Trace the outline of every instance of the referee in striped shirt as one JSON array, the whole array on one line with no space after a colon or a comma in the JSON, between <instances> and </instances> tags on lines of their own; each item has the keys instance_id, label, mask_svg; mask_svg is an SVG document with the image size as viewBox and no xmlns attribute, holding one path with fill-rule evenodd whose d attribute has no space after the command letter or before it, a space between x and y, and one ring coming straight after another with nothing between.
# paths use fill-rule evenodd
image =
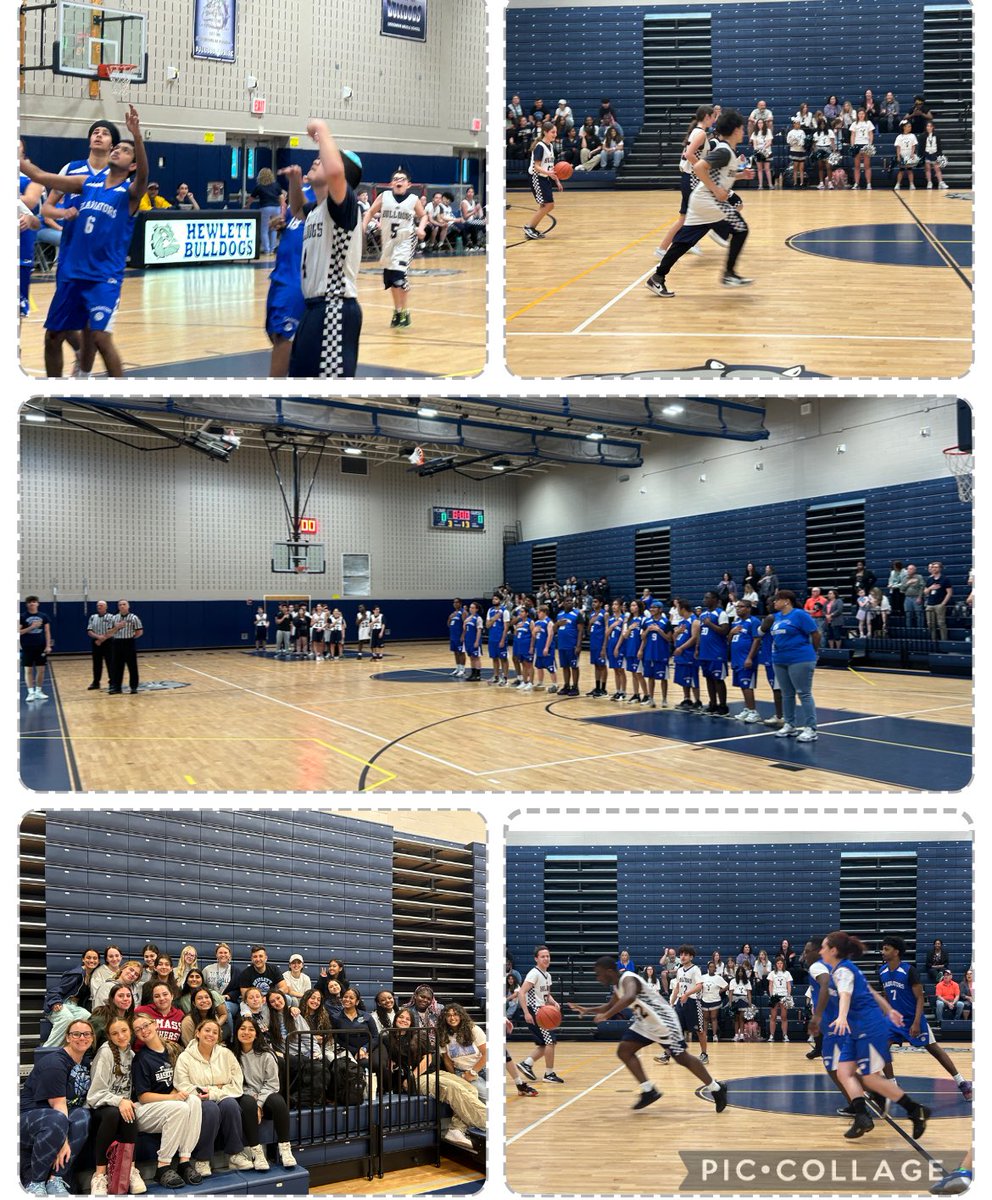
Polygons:
<instances>
[{"instance_id":1,"label":"referee in striped shirt","mask_svg":"<svg viewBox=\"0 0 992 1200\"><path fill-rule=\"evenodd\" d=\"M111 642L104 640L115 622L115 618L108 613L107 601L97 601L96 612L88 618L87 635L91 640L91 647L93 671L93 680L87 690L100 690L104 666L106 667L108 682L112 679L111 652Z\"/></svg>"},{"instance_id":2,"label":"referee in striped shirt","mask_svg":"<svg viewBox=\"0 0 992 1200\"><path fill-rule=\"evenodd\" d=\"M110 679L109 695L121 695L125 667L128 672L131 695L138 693L139 677L135 641L143 635L143 627L140 618L131 612L128 600L119 600L118 605L118 614L116 618L111 618L112 624L105 637L111 640Z\"/></svg>"}]
</instances>

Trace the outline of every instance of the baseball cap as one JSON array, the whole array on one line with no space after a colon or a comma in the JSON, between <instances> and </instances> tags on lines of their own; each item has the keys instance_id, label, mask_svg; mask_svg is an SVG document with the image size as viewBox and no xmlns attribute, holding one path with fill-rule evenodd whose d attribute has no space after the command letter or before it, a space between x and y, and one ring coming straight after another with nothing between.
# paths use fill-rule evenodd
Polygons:
<instances>
[{"instance_id":1,"label":"baseball cap","mask_svg":"<svg viewBox=\"0 0 992 1200\"><path fill-rule=\"evenodd\" d=\"M297 961L303 964L303 957L297 953L290 956L289 961L290 964Z\"/></svg>"}]
</instances>

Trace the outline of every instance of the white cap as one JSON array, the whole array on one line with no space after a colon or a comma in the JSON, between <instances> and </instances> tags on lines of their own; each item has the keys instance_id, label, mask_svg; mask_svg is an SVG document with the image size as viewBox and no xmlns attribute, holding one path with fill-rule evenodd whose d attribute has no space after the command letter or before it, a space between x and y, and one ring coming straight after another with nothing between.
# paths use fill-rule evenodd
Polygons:
<instances>
[{"instance_id":1,"label":"white cap","mask_svg":"<svg viewBox=\"0 0 992 1200\"><path fill-rule=\"evenodd\" d=\"M296 953L291 955L289 959L289 963L291 964L296 961L303 963L304 961L303 957L300 954Z\"/></svg>"}]
</instances>

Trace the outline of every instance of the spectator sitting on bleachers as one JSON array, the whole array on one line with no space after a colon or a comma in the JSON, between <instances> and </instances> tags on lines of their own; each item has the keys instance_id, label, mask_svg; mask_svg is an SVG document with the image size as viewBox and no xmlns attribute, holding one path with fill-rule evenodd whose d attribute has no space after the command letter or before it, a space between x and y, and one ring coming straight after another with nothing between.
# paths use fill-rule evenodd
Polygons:
<instances>
[{"instance_id":1,"label":"spectator sitting on bleachers","mask_svg":"<svg viewBox=\"0 0 992 1200\"><path fill-rule=\"evenodd\" d=\"M153 972L148 981L144 983L141 994L141 1002L146 1005L152 1002L152 991L160 983L164 983L169 989L174 999L179 996L181 990L174 974L172 961L169 955L161 954L156 959Z\"/></svg>"},{"instance_id":2,"label":"spectator sitting on bleachers","mask_svg":"<svg viewBox=\"0 0 992 1200\"><path fill-rule=\"evenodd\" d=\"M300 1012L306 1027L315 1035L316 1041L326 1055L333 1057L333 1027L330 1014L324 1002L324 995L315 987L303 999Z\"/></svg>"},{"instance_id":3,"label":"spectator sitting on bleachers","mask_svg":"<svg viewBox=\"0 0 992 1200\"><path fill-rule=\"evenodd\" d=\"M202 1177L211 1175L211 1160L218 1143L228 1157L228 1170L252 1169L254 1162L253 1155L246 1154L239 1099L243 1093L243 1075L240 1065L232 1052L222 1045L220 1029L215 1021L207 1019L197 1027L195 1038L179 1055L174 1065L174 1086L179 1092L196 1093L201 1096L201 1135L194 1153L193 1166Z\"/></svg>"},{"instance_id":4,"label":"spectator sitting on bleachers","mask_svg":"<svg viewBox=\"0 0 992 1200\"><path fill-rule=\"evenodd\" d=\"M554 114L553 119L560 132L569 129L574 128L574 117L573 112L565 99L560 99L558 105Z\"/></svg>"},{"instance_id":5,"label":"spectator sitting on bleachers","mask_svg":"<svg viewBox=\"0 0 992 1200\"><path fill-rule=\"evenodd\" d=\"M477 198L473 187L469 186L461 203L460 207L466 244L470 250L481 249L485 242L485 234L486 230L483 207Z\"/></svg>"},{"instance_id":6,"label":"spectator sitting on bleachers","mask_svg":"<svg viewBox=\"0 0 992 1200\"><path fill-rule=\"evenodd\" d=\"M366 1015L360 993L357 988L352 985L342 992L342 1005L340 1011L331 1017L334 1030L346 1032L367 1029ZM342 1043L352 1055L362 1058L367 1057L367 1050L363 1044L356 1050L353 1042L349 1043L348 1039L343 1039Z\"/></svg>"},{"instance_id":7,"label":"spectator sitting on bleachers","mask_svg":"<svg viewBox=\"0 0 992 1200\"><path fill-rule=\"evenodd\" d=\"M755 961L755 955L753 954L751 944L747 942L743 943L739 952L736 956L735 960L736 966L746 965L750 971Z\"/></svg>"},{"instance_id":8,"label":"spectator sitting on bleachers","mask_svg":"<svg viewBox=\"0 0 992 1200\"><path fill-rule=\"evenodd\" d=\"M326 981L325 996L324 1003L329 1015L332 1019L341 1011L342 1003L342 994L344 989L338 979L334 978L330 978Z\"/></svg>"},{"instance_id":9,"label":"spectator sitting on bleachers","mask_svg":"<svg viewBox=\"0 0 992 1200\"><path fill-rule=\"evenodd\" d=\"M753 967L754 988L755 994L767 994L767 979L772 969L772 965L765 949L760 949Z\"/></svg>"},{"instance_id":10,"label":"spectator sitting on bleachers","mask_svg":"<svg viewBox=\"0 0 992 1200\"><path fill-rule=\"evenodd\" d=\"M204 985L194 987L190 995L183 998L188 1000L190 1006L182 1020L180 1028L180 1043L185 1046L195 1039L196 1030L204 1020L215 1020L224 1033L229 1020L227 1007L223 1000L219 1005L215 999L215 995Z\"/></svg>"},{"instance_id":11,"label":"spectator sitting on bleachers","mask_svg":"<svg viewBox=\"0 0 992 1200\"><path fill-rule=\"evenodd\" d=\"M107 1167L108 1163L107 1152L112 1143L117 1142L123 1147L130 1147L129 1191L134 1194L144 1194L146 1186L133 1162L133 1147L137 1131L134 1119L131 1070L134 1054L131 1044L133 1035L130 1023L126 1018L114 1017L107 1027L107 1039L97 1052L91 1065L91 1083L86 1098L87 1106L93 1111L95 1165L90 1194L96 1196L108 1195Z\"/></svg>"},{"instance_id":12,"label":"spectator sitting on bleachers","mask_svg":"<svg viewBox=\"0 0 992 1200\"><path fill-rule=\"evenodd\" d=\"M561 141L555 145L556 160L569 163L575 169L580 162L580 145L576 131L574 127L568 127Z\"/></svg>"},{"instance_id":13,"label":"spectator sitting on bleachers","mask_svg":"<svg viewBox=\"0 0 992 1200\"><path fill-rule=\"evenodd\" d=\"M376 993L374 1010L366 1017L366 1024L371 1034L373 1047L378 1044L384 1031L392 1027L395 1022L397 1008L394 994L386 988Z\"/></svg>"},{"instance_id":14,"label":"spectator sitting on bleachers","mask_svg":"<svg viewBox=\"0 0 992 1200\"><path fill-rule=\"evenodd\" d=\"M417 987L413 995L409 1006L413 1015L415 1027L427 1029L432 1049L436 1044L436 1028L441 1011L441 1005L436 999L432 988L425 984Z\"/></svg>"},{"instance_id":15,"label":"spectator sitting on bleachers","mask_svg":"<svg viewBox=\"0 0 992 1200\"><path fill-rule=\"evenodd\" d=\"M79 968L65 972L60 979L58 987L47 993L45 1000L45 1011L52 1025L52 1031L45 1045L56 1046L62 1045L64 1033L73 1019L88 1020L92 1005L91 980L100 963L99 951L89 947L83 953Z\"/></svg>"},{"instance_id":16,"label":"spectator sitting on bleachers","mask_svg":"<svg viewBox=\"0 0 992 1200\"><path fill-rule=\"evenodd\" d=\"M607 126L603 135L600 163L602 169L607 170L611 169L615 170L619 168L624 156L624 143L622 137L615 126Z\"/></svg>"},{"instance_id":17,"label":"spectator sitting on bleachers","mask_svg":"<svg viewBox=\"0 0 992 1200\"><path fill-rule=\"evenodd\" d=\"M602 145L601 139L593 122L593 118L589 116L585 120L579 134L580 146L580 163L575 169L581 171L589 171L600 167L600 152Z\"/></svg>"},{"instance_id":18,"label":"spectator sitting on bleachers","mask_svg":"<svg viewBox=\"0 0 992 1200\"><path fill-rule=\"evenodd\" d=\"M281 1062L285 1062L288 1053L287 1044L290 1034L306 1031L308 1027L299 1009L290 1006L285 995L274 988L266 995L265 1004L268 1015L268 1023L265 1033L265 1041Z\"/></svg>"},{"instance_id":19,"label":"spectator sitting on bleachers","mask_svg":"<svg viewBox=\"0 0 992 1200\"><path fill-rule=\"evenodd\" d=\"M853 108L851 101L844 100L839 116L843 130L846 132L857 121L857 114Z\"/></svg>"},{"instance_id":20,"label":"spectator sitting on bleachers","mask_svg":"<svg viewBox=\"0 0 992 1200\"><path fill-rule=\"evenodd\" d=\"M610 129L615 129L619 137L622 139L624 135L624 130L613 114L608 112L600 121L597 127L597 131L600 139L605 141L606 134Z\"/></svg>"},{"instance_id":21,"label":"spectator sitting on bleachers","mask_svg":"<svg viewBox=\"0 0 992 1200\"><path fill-rule=\"evenodd\" d=\"M549 119L548 115L543 104L543 99L537 98L534 103L534 106L529 114L531 123L534 128L539 129L543 122Z\"/></svg>"},{"instance_id":22,"label":"spectator sitting on bleachers","mask_svg":"<svg viewBox=\"0 0 992 1200\"><path fill-rule=\"evenodd\" d=\"M795 115L806 137L808 145L816 125L815 115L810 112L808 103L804 101L800 105Z\"/></svg>"},{"instance_id":23,"label":"spectator sitting on bleachers","mask_svg":"<svg viewBox=\"0 0 992 1200\"><path fill-rule=\"evenodd\" d=\"M964 1014L967 1019L974 1020L974 1006L975 1002L974 987L974 974L973 969L969 968L965 973L962 982L960 992L960 997L964 1005Z\"/></svg>"},{"instance_id":24,"label":"spectator sitting on bleachers","mask_svg":"<svg viewBox=\"0 0 992 1200\"><path fill-rule=\"evenodd\" d=\"M899 104L892 91L887 91L879 109L879 122L882 132L893 133L897 132L900 126L899 118L900 112Z\"/></svg>"},{"instance_id":25,"label":"spectator sitting on bleachers","mask_svg":"<svg viewBox=\"0 0 992 1200\"><path fill-rule=\"evenodd\" d=\"M251 1017L256 1023L262 1032L267 1031L269 1022L269 1009L265 1002L265 998L259 987L253 986L245 989L241 1003L239 1015Z\"/></svg>"},{"instance_id":26,"label":"spectator sitting on bleachers","mask_svg":"<svg viewBox=\"0 0 992 1200\"><path fill-rule=\"evenodd\" d=\"M185 1013L190 1013L192 1009L192 996L199 988L205 988L210 991L213 1006L227 1014L227 1006L223 994L207 987L203 974L198 967L189 971L180 994L176 999L177 1006ZM226 1034L230 1032L230 1027L221 1030Z\"/></svg>"},{"instance_id":27,"label":"spectator sitting on bleachers","mask_svg":"<svg viewBox=\"0 0 992 1200\"><path fill-rule=\"evenodd\" d=\"M926 958L926 968L931 981L936 982L942 978L945 969L950 967L950 961L941 939L934 939L932 947Z\"/></svg>"},{"instance_id":28,"label":"spectator sitting on bleachers","mask_svg":"<svg viewBox=\"0 0 992 1200\"><path fill-rule=\"evenodd\" d=\"M196 948L190 945L182 946L175 973L176 980L181 989L189 972L194 969L199 970L198 956Z\"/></svg>"},{"instance_id":29,"label":"spectator sitting on bleachers","mask_svg":"<svg viewBox=\"0 0 992 1200\"><path fill-rule=\"evenodd\" d=\"M113 978L123 961L123 954L120 948L113 943L104 948L103 961L90 976L89 982L91 995L101 983L106 982Z\"/></svg>"},{"instance_id":30,"label":"spectator sitting on bleachers","mask_svg":"<svg viewBox=\"0 0 992 1200\"><path fill-rule=\"evenodd\" d=\"M252 947L251 956L251 964L240 973L237 982L240 993L243 999L248 988L257 987L264 996L273 986L285 991L281 973L276 966L268 961L266 947L257 945Z\"/></svg>"},{"instance_id":31,"label":"spectator sitting on bleachers","mask_svg":"<svg viewBox=\"0 0 992 1200\"><path fill-rule=\"evenodd\" d=\"M753 132L759 121L764 121L766 130L769 134L774 134L774 113L768 108L765 100L758 100L748 119L748 134Z\"/></svg>"},{"instance_id":32,"label":"spectator sitting on bleachers","mask_svg":"<svg viewBox=\"0 0 992 1200\"><path fill-rule=\"evenodd\" d=\"M628 950L625 949L621 951L617 960L617 968L621 973L627 971L636 972L636 967L632 961Z\"/></svg>"},{"instance_id":33,"label":"spectator sitting on bleachers","mask_svg":"<svg viewBox=\"0 0 992 1200\"><path fill-rule=\"evenodd\" d=\"M203 972L205 984L212 989L223 994L227 994L232 982L232 954L230 946L225 942L219 942L215 948L215 962L206 966Z\"/></svg>"},{"instance_id":34,"label":"spectator sitting on bleachers","mask_svg":"<svg viewBox=\"0 0 992 1200\"><path fill-rule=\"evenodd\" d=\"M679 965L674 948L668 946L659 960L660 975L662 992L666 997L670 994L672 982Z\"/></svg>"},{"instance_id":35,"label":"spectator sitting on bleachers","mask_svg":"<svg viewBox=\"0 0 992 1200\"><path fill-rule=\"evenodd\" d=\"M460 1004L450 1003L443 1008L439 1022L439 1032L443 1066L458 1078L472 1086L484 1104L488 1099L487 1081L484 1074L487 1058L487 1044L485 1032L471 1018Z\"/></svg>"},{"instance_id":36,"label":"spectator sitting on bleachers","mask_svg":"<svg viewBox=\"0 0 992 1200\"><path fill-rule=\"evenodd\" d=\"M661 982L657 974L653 965L649 963L645 965L641 973L642 978L649 989L658 994L661 994Z\"/></svg>"},{"instance_id":37,"label":"spectator sitting on bleachers","mask_svg":"<svg viewBox=\"0 0 992 1200\"><path fill-rule=\"evenodd\" d=\"M191 1161L192 1154L198 1147L202 1129L201 1100L196 1092L184 1093L173 1086L175 1053L162 1041L155 1021L142 1014L136 1016L133 1029L137 1047L132 1066L132 1081L137 1131L161 1134L158 1152L156 1182L171 1189L202 1182L202 1177ZM178 1172L172 1169L172 1160L178 1151L180 1162Z\"/></svg>"},{"instance_id":38,"label":"spectator sitting on bleachers","mask_svg":"<svg viewBox=\"0 0 992 1200\"><path fill-rule=\"evenodd\" d=\"M960 987L954 980L950 968L945 968L941 979L936 985L936 992L935 1005L937 1022L943 1022L945 1009L949 1007L953 1010L950 1015L955 1019L960 1019L964 1009L964 1002L960 997Z\"/></svg>"},{"instance_id":39,"label":"spectator sitting on bleachers","mask_svg":"<svg viewBox=\"0 0 992 1200\"><path fill-rule=\"evenodd\" d=\"M839 116L841 112L841 108L836 94L831 94L827 100L823 107L823 113L828 122L831 122Z\"/></svg>"},{"instance_id":40,"label":"spectator sitting on bleachers","mask_svg":"<svg viewBox=\"0 0 992 1200\"><path fill-rule=\"evenodd\" d=\"M152 1017L155 1021L161 1038L166 1042L179 1042L181 1038L181 1029L184 1016L183 1011L175 1006L173 994L166 983L160 982L152 985L151 1003L139 1006L135 1011L135 1017L142 1014Z\"/></svg>"},{"instance_id":41,"label":"spectator sitting on bleachers","mask_svg":"<svg viewBox=\"0 0 992 1200\"><path fill-rule=\"evenodd\" d=\"M299 1008L299 1003L303 996L312 988L311 978L303 972L304 960L300 954L295 953L290 956L289 963L289 969L283 973L283 980L286 986L286 996L293 1007Z\"/></svg>"},{"instance_id":42,"label":"spectator sitting on bleachers","mask_svg":"<svg viewBox=\"0 0 992 1200\"><path fill-rule=\"evenodd\" d=\"M445 244L452 218L448 216L442 193L437 191L425 207L428 218L426 252L430 253L441 252Z\"/></svg>"},{"instance_id":43,"label":"spectator sitting on bleachers","mask_svg":"<svg viewBox=\"0 0 992 1200\"><path fill-rule=\"evenodd\" d=\"M598 124L602 125L608 116L617 123L617 127L620 128L615 111L612 107L612 103L610 98L604 96L601 101L597 119Z\"/></svg>"},{"instance_id":44,"label":"spectator sitting on bleachers","mask_svg":"<svg viewBox=\"0 0 992 1200\"><path fill-rule=\"evenodd\" d=\"M89 1019L95 1034L95 1045L99 1045L106 1035L106 1031L111 1021L123 1017L130 1021L135 1009L133 993L129 985L118 980L111 988L107 1003L95 1009L90 1015ZM50 1037L45 1046L56 1044Z\"/></svg>"},{"instance_id":45,"label":"spectator sitting on bleachers","mask_svg":"<svg viewBox=\"0 0 992 1200\"><path fill-rule=\"evenodd\" d=\"M235 1031L232 1052L242 1072L243 1092L239 1102L245 1144L255 1163L256 1169L262 1169L259 1153L264 1160L264 1150L259 1143L259 1124L265 1116L273 1121L277 1139L277 1148L281 1164L286 1170L298 1165L290 1145L290 1120L288 1106L280 1090L279 1067L275 1055L264 1043L253 1021L242 1017Z\"/></svg>"},{"instance_id":46,"label":"spectator sitting on bleachers","mask_svg":"<svg viewBox=\"0 0 992 1200\"><path fill-rule=\"evenodd\" d=\"M506 110L506 116L516 124L523 115L523 111L519 94L514 94L511 98Z\"/></svg>"},{"instance_id":47,"label":"spectator sitting on bleachers","mask_svg":"<svg viewBox=\"0 0 992 1200\"><path fill-rule=\"evenodd\" d=\"M871 89L866 89L861 107L865 109L866 119L870 121L877 126L878 122L878 107Z\"/></svg>"},{"instance_id":48,"label":"spectator sitting on bleachers","mask_svg":"<svg viewBox=\"0 0 992 1200\"><path fill-rule=\"evenodd\" d=\"M139 202L139 211L150 211L153 209L170 209L172 206L159 193L159 184L156 182L148 182L145 193L141 198Z\"/></svg>"},{"instance_id":49,"label":"spectator sitting on bleachers","mask_svg":"<svg viewBox=\"0 0 992 1200\"><path fill-rule=\"evenodd\" d=\"M142 988L140 982L142 974L141 964L134 960L128 960L122 963L114 978L99 985L91 997L91 1004L97 1009L106 1004L109 996L116 984L123 983L131 988L136 1007L142 1001Z\"/></svg>"}]
</instances>

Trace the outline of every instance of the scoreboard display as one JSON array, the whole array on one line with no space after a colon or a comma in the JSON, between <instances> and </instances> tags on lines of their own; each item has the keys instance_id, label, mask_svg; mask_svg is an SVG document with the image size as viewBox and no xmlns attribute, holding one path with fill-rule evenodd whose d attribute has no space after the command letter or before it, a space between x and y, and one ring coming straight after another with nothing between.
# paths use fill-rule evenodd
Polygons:
<instances>
[{"instance_id":1,"label":"scoreboard display","mask_svg":"<svg viewBox=\"0 0 992 1200\"><path fill-rule=\"evenodd\" d=\"M440 507L434 506L432 510L432 528L472 531L484 531L485 525L484 510L478 509Z\"/></svg>"}]
</instances>

